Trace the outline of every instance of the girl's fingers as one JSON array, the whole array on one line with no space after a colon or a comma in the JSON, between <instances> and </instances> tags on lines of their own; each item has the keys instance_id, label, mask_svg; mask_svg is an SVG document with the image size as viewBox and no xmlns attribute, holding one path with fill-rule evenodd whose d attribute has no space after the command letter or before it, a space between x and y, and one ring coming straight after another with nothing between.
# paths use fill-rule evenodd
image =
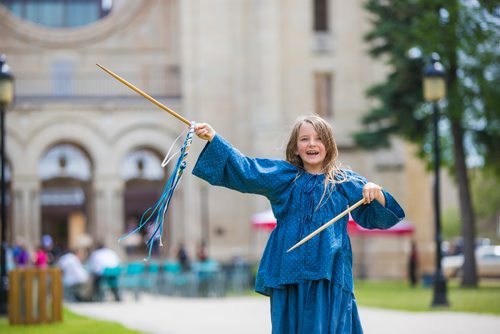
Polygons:
<instances>
[{"instance_id":1,"label":"girl's fingers","mask_svg":"<svg viewBox=\"0 0 500 334\"><path fill-rule=\"evenodd\" d=\"M370 197L369 190L365 188L363 190L363 196L365 200L365 203L368 204L371 202Z\"/></svg>"},{"instance_id":2,"label":"girl's fingers","mask_svg":"<svg viewBox=\"0 0 500 334\"><path fill-rule=\"evenodd\" d=\"M378 193L382 188L379 186L373 183L369 182L363 187L362 194L366 204L369 204L377 198L378 194Z\"/></svg>"},{"instance_id":3,"label":"girl's fingers","mask_svg":"<svg viewBox=\"0 0 500 334\"><path fill-rule=\"evenodd\" d=\"M202 139L210 141L214 136L215 135L215 131L213 129L209 124L205 123L197 123L195 126L195 132L198 137Z\"/></svg>"}]
</instances>

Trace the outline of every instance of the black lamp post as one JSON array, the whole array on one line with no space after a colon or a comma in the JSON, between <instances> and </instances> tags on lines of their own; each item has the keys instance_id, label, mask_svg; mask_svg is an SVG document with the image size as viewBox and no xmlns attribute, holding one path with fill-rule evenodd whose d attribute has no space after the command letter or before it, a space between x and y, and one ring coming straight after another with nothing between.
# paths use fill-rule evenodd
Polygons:
<instances>
[{"instance_id":1,"label":"black lamp post","mask_svg":"<svg viewBox=\"0 0 500 334\"><path fill-rule=\"evenodd\" d=\"M425 101L432 103L433 111L433 126L434 148L434 171L435 175L434 184L435 237L436 255L436 270L434 278L434 282L432 307L445 306L449 306L447 295L447 287L446 280L443 274L441 264L442 255L441 246L442 239L441 234L440 205L440 156L439 133L438 122L439 124L439 116L438 101L444 98L446 94L446 88L445 73L443 65L439 61L439 54L433 53L430 59L430 63L426 65L423 71L423 92Z\"/></svg>"},{"instance_id":2,"label":"black lamp post","mask_svg":"<svg viewBox=\"0 0 500 334\"><path fill-rule=\"evenodd\" d=\"M0 154L1 162L0 166L1 210L1 244L0 267L1 276L0 279L0 314L7 314L7 297L8 281L6 261L6 254L8 249L7 238L7 219L6 196L5 163L5 110L8 104L12 103L13 97L13 77L6 62L6 55L0 55L0 140Z\"/></svg>"}]
</instances>

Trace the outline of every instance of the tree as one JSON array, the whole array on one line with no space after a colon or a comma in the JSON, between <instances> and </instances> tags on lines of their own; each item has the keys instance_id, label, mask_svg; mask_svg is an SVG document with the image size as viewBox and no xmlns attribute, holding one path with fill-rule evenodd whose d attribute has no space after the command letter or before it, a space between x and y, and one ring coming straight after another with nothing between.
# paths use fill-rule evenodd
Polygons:
<instances>
[{"instance_id":1,"label":"tree","mask_svg":"<svg viewBox=\"0 0 500 334\"><path fill-rule=\"evenodd\" d=\"M363 117L364 130L354 135L358 144L366 148L388 147L392 135L400 136L419 145L419 156L431 166L432 162L432 108L423 101L421 75L427 56L434 52L441 54L441 60L447 71L447 99L440 104L440 123L442 159L443 165L448 166L454 175L458 186L464 243L464 273L461 286L477 286L477 278L474 253L475 241L474 213L471 199L467 163L492 170L496 178L500 178L500 48L500 6L497 2L482 0L368 0L364 6L372 14L373 28L365 37L370 44L370 55L386 60L390 72L385 81L370 88L366 95L380 102Z\"/></svg>"},{"instance_id":2,"label":"tree","mask_svg":"<svg viewBox=\"0 0 500 334\"><path fill-rule=\"evenodd\" d=\"M500 236L498 233L500 226L498 225L500 221L500 188L498 182L491 182L494 178L493 172L490 170L481 169L483 170L472 170L471 177L471 187L474 206L478 222L484 237L487 237L497 241L496 242L500 241Z\"/></svg>"}]
</instances>

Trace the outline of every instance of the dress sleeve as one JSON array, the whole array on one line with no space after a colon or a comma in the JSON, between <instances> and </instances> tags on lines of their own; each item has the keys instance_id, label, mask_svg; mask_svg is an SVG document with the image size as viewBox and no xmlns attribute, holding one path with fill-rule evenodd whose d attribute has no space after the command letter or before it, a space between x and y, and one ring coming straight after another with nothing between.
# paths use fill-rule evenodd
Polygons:
<instances>
[{"instance_id":1,"label":"dress sleeve","mask_svg":"<svg viewBox=\"0 0 500 334\"><path fill-rule=\"evenodd\" d=\"M278 197L283 190L293 179L297 172L297 168L287 162L280 160L253 158L247 157L233 147L223 138L217 134L212 141L208 142L198 158L192 173L213 185L221 186L245 193L250 193L263 195L272 201Z\"/></svg>"},{"instance_id":2,"label":"dress sleeve","mask_svg":"<svg viewBox=\"0 0 500 334\"><path fill-rule=\"evenodd\" d=\"M368 229L387 229L395 225L405 217L404 211L395 199L387 191L383 190L386 201L386 205L384 206L376 200L372 201L369 205L363 205L359 207L351 212L353 219L361 226ZM341 183L340 184L340 190L347 199L350 206L362 199L362 188L368 182L365 178L354 172L348 170L347 175L347 180Z\"/></svg>"}]
</instances>

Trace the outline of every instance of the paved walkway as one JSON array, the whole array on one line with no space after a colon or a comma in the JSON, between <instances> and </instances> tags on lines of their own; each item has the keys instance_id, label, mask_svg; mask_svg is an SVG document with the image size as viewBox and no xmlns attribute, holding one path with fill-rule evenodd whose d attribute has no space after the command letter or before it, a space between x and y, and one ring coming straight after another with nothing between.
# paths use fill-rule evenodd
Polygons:
<instances>
[{"instance_id":1,"label":"paved walkway","mask_svg":"<svg viewBox=\"0 0 500 334\"><path fill-rule=\"evenodd\" d=\"M116 321L130 328L137 329L146 333L161 334L234 334L263 334L271 332L268 298L262 297L231 297L215 299L191 299L157 296L142 295L140 301L126 300L120 303L115 302L67 304L70 309L76 313L99 319ZM360 308L360 313L364 329L366 334L447 334L468 334L472 333L491 334L500 334L500 317L495 316L448 312L429 312L417 313L390 311L369 308Z\"/></svg>"}]
</instances>

